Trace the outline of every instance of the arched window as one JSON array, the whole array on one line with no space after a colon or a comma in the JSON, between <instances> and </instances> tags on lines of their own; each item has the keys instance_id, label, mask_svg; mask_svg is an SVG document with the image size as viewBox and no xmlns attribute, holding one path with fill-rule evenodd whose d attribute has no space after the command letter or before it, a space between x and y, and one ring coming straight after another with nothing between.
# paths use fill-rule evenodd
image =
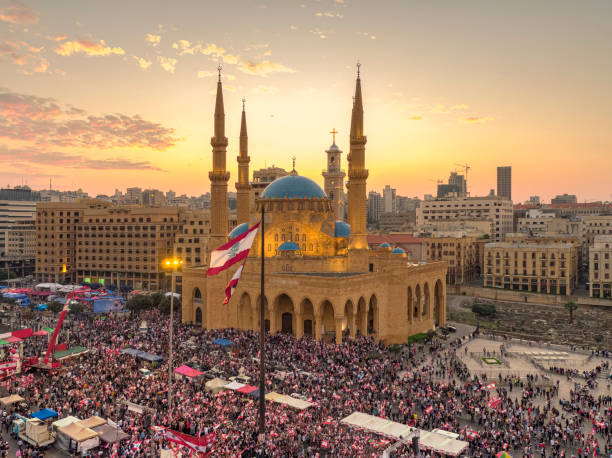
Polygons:
<instances>
[{"instance_id":1,"label":"arched window","mask_svg":"<svg viewBox=\"0 0 612 458\"><path fill-rule=\"evenodd\" d=\"M306 241L306 235L304 234L302 234L302 241Z\"/></svg>"}]
</instances>

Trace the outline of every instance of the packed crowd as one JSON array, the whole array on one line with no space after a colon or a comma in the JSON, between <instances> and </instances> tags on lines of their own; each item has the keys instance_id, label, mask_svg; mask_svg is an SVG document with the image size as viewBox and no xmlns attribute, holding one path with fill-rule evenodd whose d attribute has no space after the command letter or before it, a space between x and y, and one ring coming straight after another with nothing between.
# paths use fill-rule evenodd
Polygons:
<instances>
[{"instance_id":1,"label":"packed crowd","mask_svg":"<svg viewBox=\"0 0 612 458\"><path fill-rule=\"evenodd\" d=\"M84 418L94 415L114 419L130 438L122 442L117 451L118 456L154 456L156 449L169 447L157 425L198 436L213 431L217 434L212 456L245 456L380 456L389 443L388 438L343 424L339 421L356 410L427 430L438 428L457 433L470 444L465 454L471 457L492 457L504 449L515 456L610 456L612 440L612 397L592 395L593 385L597 383L598 370L577 376L567 410L559 403L558 385L535 376L487 379L485 375L471 374L456 353L466 341L458 339L445 343L389 348L368 338L359 337L340 346L278 334L269 336L266 345L267 378L265 382L268 390L289 395L296 393L316 404L311 408L300 410L272 402L266 402L267 435L264 444L257 441L258 400L229 390L214 394L205 391L206 377L174 380L172 410L168 409L167 362L153 369L153 376L144 377L138 370L147 363L119 351L127 347L166 356L168 345L168 317L155 312L147 312L130 319L84 319L67 321L60 342L87 347L91 351L53 374L41 371L23 374L6 382L7 392L20 394L33 406L58 410L60 418L69 415ZM174 367L185 364L203 371L216 368L224 379L240 374L251 378L250 384L259 386L258 334L250 331L225 330L205 331L175 323ZM220 337L233 341L232 349L226 350L211 341ZM92 451L95 456L112 456L112 447ZM397 451L403 456L414 456L408 445ZM138 331L140 320L148 321L147 333ZM125 401L142 406L142 413L135 412ZM424 452L423 456L438 456L431 452Z\"/></svg>"}]
</instances>

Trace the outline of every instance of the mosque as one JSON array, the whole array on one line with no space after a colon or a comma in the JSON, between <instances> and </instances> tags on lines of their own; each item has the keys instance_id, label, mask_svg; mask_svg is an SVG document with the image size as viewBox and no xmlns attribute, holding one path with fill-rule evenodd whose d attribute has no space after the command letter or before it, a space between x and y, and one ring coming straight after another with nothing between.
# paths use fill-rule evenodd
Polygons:
<instances>
[{"instance_id":1,"label":"mosque","mask_svg":"<svg viewBox=\"0 0 612 458\"><path fill-rule=\"evenodd\" d=\"M445 323L446 309L446 262L411 264L402 249L383 244L374 250L368 248L366 222L366 181L369 173L365 166L365 147L367 140L363 128L363 108L360 73L358 68L352 112L348 160L347 205L348 222L344 221L344 173L341 169L341 151L334 142L327 151L327 170L324 174L325 191L311 179L298 175L295 169L288 175L273 181L257 199L253 199L249 179L248 141L244 105L242 113L236 189L238 226L227 234L228 209L227 194L229 175L226 166L225 118L221 77L218 81L214 117L214 135L211 140L214 161L209 176L211 183L211 231L208 252L244 232L259 220L262 205L265 211L265 234L262 254L260 232L256 238L237 288L228 304L223 305L225 287L237 267L211 277L205 276L206 266L196 266L183 269L182 322L196 323L206 329L233 328L260 330L261 256L265 256L265 327L269 333L289 333L298 338L308 334L317 340L328 339L340 344L346 336L369 335L388 343L405 343L410 335L427 331Z\"/></svg>"}]
</instances>

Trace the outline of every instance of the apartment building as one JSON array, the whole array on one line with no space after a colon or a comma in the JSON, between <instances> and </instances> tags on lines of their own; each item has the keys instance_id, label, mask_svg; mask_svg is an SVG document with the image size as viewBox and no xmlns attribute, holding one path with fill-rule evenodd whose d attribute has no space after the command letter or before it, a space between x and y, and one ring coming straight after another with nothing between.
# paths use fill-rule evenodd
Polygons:
<instances>
[{"instance_id":1,"label":"apartment building","mask_svg":"<svg viewBox=\"0 0 612 458\"><path fill-rule=\"evenodd\" d=\"M457 221L463 219L472 219L486 221L490 224L489 238L494 241L503 241L506 233L512 232L513 222L513 210L512 201L495 196L487 196L485 197L467 197L452 199L441 199L429 201L423 201L416 212L417 218L417 227L420 228L437 221Z\"/></svg>"},{"instance_id":2,"label":"apartment building","mask_svg":"<svg viewBox=\"0 0 612 458\"><path fill-rule=\"evenodd\" d=\"M590 297L605 298L612 298L612 235L596 235L593 244L590 249L589 256L589 293Z\"/></svg>"},{"instance_id":3,"label":"apartment building","mask_svg":"<svg viewBox=\"0 0 612 458\"><path fill-rule=\"evenodd\" d=\"M420 235L426 242L427 260L431 262L446 261L448 266L447 275L447 284L464 284L473 280L480 274L479 255L479 245L476 237L466 235L462 233L439 233L429 237Z\"/></svg>"},{"instance_id":4,"label":"apartment building","mask_svg":"<svg viewBox=\"0 0 612 458\"><path fill-rule=\"evenodd\" d=\"M486 244L484 248L483 285L487 287L492 287L523 291L563 295L570 295L576 286L577 276L577 250L574 243L548 242L531 243L527 241L515 242L494 242Z\"/></svg>"}]
</instances>

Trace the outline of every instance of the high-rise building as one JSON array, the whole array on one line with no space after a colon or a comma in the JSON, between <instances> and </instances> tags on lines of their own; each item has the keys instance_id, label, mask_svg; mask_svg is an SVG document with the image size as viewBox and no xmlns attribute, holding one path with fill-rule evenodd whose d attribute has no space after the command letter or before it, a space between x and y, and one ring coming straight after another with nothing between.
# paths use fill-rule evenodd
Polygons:
<instances>
[{"instance_id":1,"label":"high-rise building","mask_svg":"<svg viewBox=\"0 0 612 458\"><path fill-rule=\"evenodd\" d=\"M612 235L596 235L589 251L589 295L593 297L612 298Z\"/></svg>"},{"instance_id":2,"label":"high-rise building","mask_svg":"<svg viewBox=\"0 0 612 458\"><path fill-rule=\"evenodd\" d=\"M511 166L501 166L497 168L497 196L510 200L512 200L512 194L511 171Z\"/></svg>"},{"instance_id":3,"label":"high-rise building","mask_svg":"<svg viewBox=\"0 0 612 458\"><path fill-rule=\"evenodd\" d=\"M384 202L381 194L375 191L370 191L368 195L367 206L367 220L369 224L378 223L380 216L384 211Z\"/></svg>"},{"instance_id":4,"label":"high-rise building","mask_svg":"<svg viewBox=\"0 0 612 458\"><path fill-rule=\"evenodd\" d=\"M467 194L467 184L464 175L460 175L456 172L451 172L448 179L448 183L446 184L439 182L437 189L437 198L454 197L465 197Z\"/></svg>"},{"instance_id":5,"label":"high-rise building","mask_svg":"<svg viewBox=\"0 0 612 458\"><path fill-rule=\"evenodd\" d=\"M397 210L396 193L396 189L392 188L387 184L383 190L384 212L387 213L395 213Z\"/></svg>"},{"instance_id":6,"label":"high-rise building","mask_svg":"<svg viewBox=\"0 0 612 458\"><path fill-rule=\"evenodd\" d=\"M16 222L26 220L33 220L36 210L37 201L40 201L40 194L24 188L19 189L5 189L0 191L0 197L8 197L15 200L4 200L0 199L0 258L8 256L7 249L7 241L8 232Z\"/></svg>"},{"instance_id":7,"label":"high-rise building","mask_svg":"<svg viewBox=\"0 0 612 458\"><path fill-rule=\"evenodd\" d=\"M142 192L142 201L143 205L154 206L162 206L166 205L166 199L163 192L156 189L148 189Z\"/></svg>"}]
</instances>

